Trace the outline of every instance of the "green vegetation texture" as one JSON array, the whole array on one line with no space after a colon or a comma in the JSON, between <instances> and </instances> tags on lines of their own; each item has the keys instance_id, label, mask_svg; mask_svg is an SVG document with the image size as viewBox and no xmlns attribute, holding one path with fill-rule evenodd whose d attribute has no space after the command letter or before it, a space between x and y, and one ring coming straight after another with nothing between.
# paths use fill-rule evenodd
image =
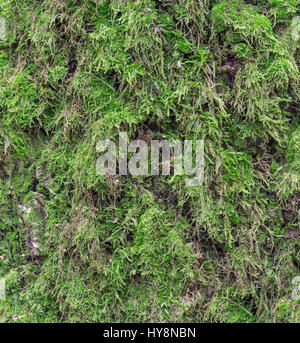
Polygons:
<instances>
[{"instance_id":1,"label":"green vegetation texture","mask_svg":"<svg viewBox=\"0 0 300 343\"><path fill-rule=\"evenodd\" d=\"M7 20L7 38L0 42L0 275L6 282L6 300L0 300L0 322L300 322L299 301L292 299L292 279L300 274L300 209L300 73L300 40L292 39L291 31L300 28L292 19L300 15L300 0L223 1L203 0L0 0L0 16ZM97 142L102 139L118 139L119 131L127 131L131 140L141 137L160 139L205 139L205 178L202 187L186 187L184 176L106 177L96 174Z\"/></svg>"}]
</instances>

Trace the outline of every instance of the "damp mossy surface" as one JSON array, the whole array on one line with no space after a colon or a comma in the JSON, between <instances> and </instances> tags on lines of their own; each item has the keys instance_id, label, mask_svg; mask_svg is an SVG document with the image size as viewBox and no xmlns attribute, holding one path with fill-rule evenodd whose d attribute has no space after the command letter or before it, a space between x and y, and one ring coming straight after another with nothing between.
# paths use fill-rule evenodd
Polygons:
<instances>
[{"instance_id":1,"label":"damp mossy surface","mask_svg":"<svg viewBox=\"0 0 300 343\"><path fill-rule=\"evenodd\" d=\"M300 275L300 72L300 26L294 18L300 16L300 0L223 1L207 0L0 0L0 16L6 20L6 37L0 44L0 275L6 280L6 299L0 301L0 322L300 322L299 302L293 298L293 278ZM104 139L117 140L121 131L126 131L130 140L140 138L151 139L204 140L205 164L204 183L200 186L187 188L185 176L101 176L96 173L97 143Z\"/></svg>"}]
</instances>

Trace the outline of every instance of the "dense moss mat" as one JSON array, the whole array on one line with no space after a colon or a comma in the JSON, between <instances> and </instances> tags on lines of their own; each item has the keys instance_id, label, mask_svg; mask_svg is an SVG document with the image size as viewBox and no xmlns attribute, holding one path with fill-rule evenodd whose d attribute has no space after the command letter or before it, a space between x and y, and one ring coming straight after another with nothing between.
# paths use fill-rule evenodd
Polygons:
<instances>
[{"instance_id":1,"label":"dense moss mat","mask_svg":"<svg viewBox=\"0 0 300 343\"><path fill-rule=\"evenodd\" d=\"M0 0L0 15L7 20L7 37L0 45L0 275L6 279L6 299L0 301L0 322L39 322L263 322L300 322L299 302L292 299L292 279L300 273L299 235L300 199L299 41L292 39L291 28L293 18L300 15L299 0L224 1L208 0L43 0ZM108 138L117 139L120 131L128 131L130 139L149 135L153 138L205 139L205 179L202 187L186 187L184 176L106 177L96 175L97 141ZM38 249L33 245L40 238Z\"/></svg>"}]
</instances>

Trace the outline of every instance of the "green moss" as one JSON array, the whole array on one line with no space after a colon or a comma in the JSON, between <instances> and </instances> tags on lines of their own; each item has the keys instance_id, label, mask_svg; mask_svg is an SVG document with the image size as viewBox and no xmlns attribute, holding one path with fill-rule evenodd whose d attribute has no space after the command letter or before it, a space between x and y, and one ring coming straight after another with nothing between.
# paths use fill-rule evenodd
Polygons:
<instances>
[{"instance_id":1,"label":"green moss","mask_svg":"<svg viewBox=\"0 0 300 343\"><path fill-rule=\"evenodd\" d=\"M292 38L292 20L300 11L298 1L194 1L190 0L158 1L147 0L135 1L24 1L6 0L0 2L0 15L7 20L7 37L0 45L0 274L7 282L7 296L0 306L0 322L9 322L30 322L299 322L297 303L291 298L292 280L298 273L299 257L299 194L300 190L299 85L299 42ZM150 131L154 139L205 139L205 178L202 187L186 187L185 176L129 177L104 177L96 174L97 144L102 139L118 140L119 131L127 131L131 141Z\"/></svg>"},{"instance_id":2,"label":"green moss","mask_svg":"<svg viewBox=\"0 0 300 343\"><path fill-rule=\"evenodd\" d=\"M242 60L248 61L247 60L251 59L253 51L251 47L244 43L240 43L233 46L233 51L236 57Z\"/></svg>"},{"instance_id":3,"label":"green moss","mask_svg":"<svg viewBox=\"0 0 300 343\"><path fill-rule=\"evenodd\" d=\"M299 5L298 1L296 0L287 0L289 1L283 0L269 0L268 2L271 8L270 13L270 15L273 15L276 19L277 20L286 20L297 13L297 5Z\"/></svg>"}]
</instances>

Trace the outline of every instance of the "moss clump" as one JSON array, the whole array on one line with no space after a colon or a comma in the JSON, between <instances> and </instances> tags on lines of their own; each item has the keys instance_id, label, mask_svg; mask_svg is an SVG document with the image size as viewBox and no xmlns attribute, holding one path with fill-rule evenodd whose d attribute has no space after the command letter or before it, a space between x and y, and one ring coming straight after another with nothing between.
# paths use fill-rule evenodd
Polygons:
<instances>
[{"instance_id":1,"label":"moss clump","mask_svg":"<svg viewBox=\"0 0 300 343\"><path fill-rule=\"evenodd\" d=\"M299 40L294 39L295 17L300 15L299 1L213 1L173 0L108 1L80 0L54 1L0 0L0 16L7 20L7 37L0 44L0 275L7 280L7 298L1 301L0 322L41 322L208 322L299 322L298 303L292 299L292 279L298 274L299 258L300 131L299 112ZM102 139L118 140L119 131L127 131L130 140L145 136L152 139L205 139L205 177L202 187L186 187L184 176L104 177L96 174L97 144Z\"/></svg>"}]
</instances>

